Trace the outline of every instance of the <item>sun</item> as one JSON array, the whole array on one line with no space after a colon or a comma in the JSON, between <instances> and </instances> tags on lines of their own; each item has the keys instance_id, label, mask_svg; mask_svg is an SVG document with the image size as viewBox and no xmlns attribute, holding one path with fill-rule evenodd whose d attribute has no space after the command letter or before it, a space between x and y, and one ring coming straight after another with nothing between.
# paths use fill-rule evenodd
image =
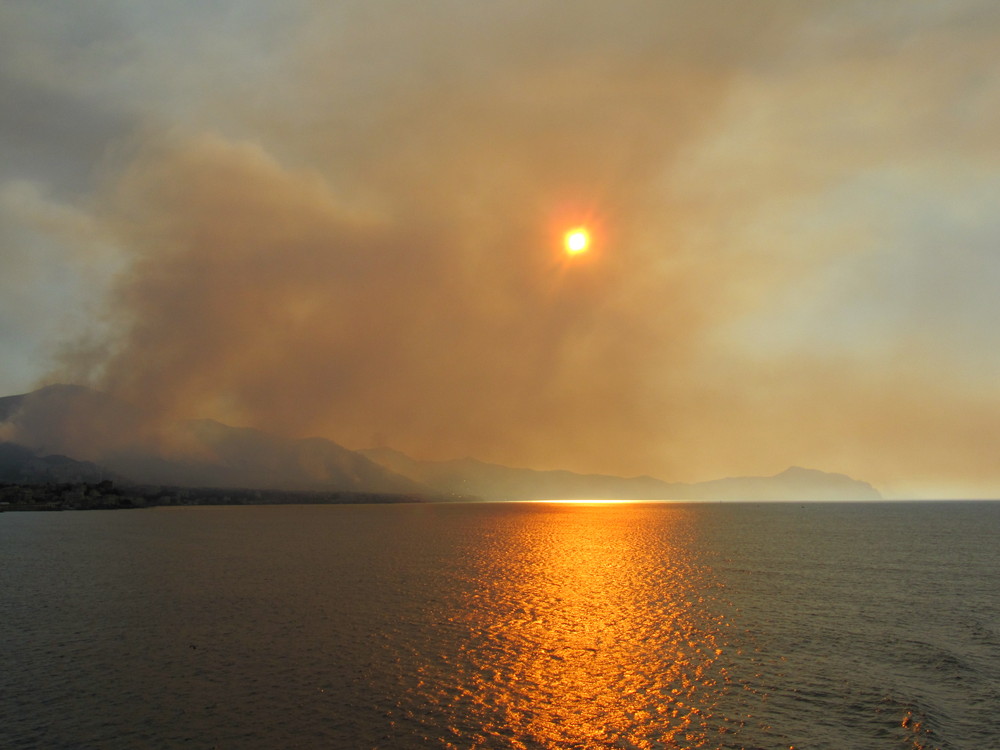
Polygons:
<instances>
[{"instance_id":1,"label":"sun","mask_svg":"<svg viewBox=\"0 0 1000 750\"><path fill-rule=\"evenodd\" d=\"M568 255L576 255L587 251L590 243L590 236L586 229L582 227L578 227L567 232L564 237L564 246Z\"/></svg>"}]
</instances>

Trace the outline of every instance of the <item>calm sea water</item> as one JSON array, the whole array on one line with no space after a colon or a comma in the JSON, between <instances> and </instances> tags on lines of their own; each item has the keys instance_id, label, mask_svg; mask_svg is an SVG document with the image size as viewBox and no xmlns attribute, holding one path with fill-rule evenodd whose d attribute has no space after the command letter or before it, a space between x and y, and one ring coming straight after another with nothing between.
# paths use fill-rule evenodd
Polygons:
<instances>
[{"instance_id":1,"label":"calm sea water","mask_svg":"<svg viewBox=\"0 0 1000 750\"><path fill-rule=\"evenodd\" d=\"M1000 734L1000 503L882 503L859 505L497 504L184 508L110 512L0 514L0 746L7 748L884 748L999 748Z\"/></svg>"}]
</instances>

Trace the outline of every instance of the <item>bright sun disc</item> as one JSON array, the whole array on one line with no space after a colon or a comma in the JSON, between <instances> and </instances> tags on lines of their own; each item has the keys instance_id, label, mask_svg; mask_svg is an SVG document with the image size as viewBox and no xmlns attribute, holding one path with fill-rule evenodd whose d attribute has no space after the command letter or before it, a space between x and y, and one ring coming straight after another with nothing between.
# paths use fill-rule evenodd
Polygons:
<instances>
[{"instance_id":1,"label":"bright sun disc","mask_svg":"<svg viewBox=\"0 0 1000 750\"><path fill-rule=\"evenodd\" d=\"M585 229L579 228L570 231L566 233L564 241L566 252L570 254L578 254L586 251L589 244L589 236Z\"/></svg>"}]
</instances>

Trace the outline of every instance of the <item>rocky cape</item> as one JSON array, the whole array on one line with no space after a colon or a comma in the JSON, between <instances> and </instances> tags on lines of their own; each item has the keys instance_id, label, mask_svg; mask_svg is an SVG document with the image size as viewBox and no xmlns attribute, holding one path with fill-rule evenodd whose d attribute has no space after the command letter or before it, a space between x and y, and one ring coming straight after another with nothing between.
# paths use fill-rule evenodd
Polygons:
<instances>
[{"instance_id":1,"label":"rocky cape","mask_svg":"<svg viewBox=\"0 0 1000 750\"><path fill-rule=\"evenodd\" d=\"M194 420L168 426L169 439L164 439L163 427L151 434L143 411L103 393L79 386L53 385L30 393L0 398L0 483L113 482L119 484L329 493L370 493L386 496L497 500L580 499L798 501L882 499L872 486L844 475L794 467L774 476L729 478L693 484L664 481L650 476L630 477L515 468L468 458L448 461L421 461L389 448L353 451L324 438L288 439L254 429L233 427L211 420Z\"/></svg>"}]
</instances>

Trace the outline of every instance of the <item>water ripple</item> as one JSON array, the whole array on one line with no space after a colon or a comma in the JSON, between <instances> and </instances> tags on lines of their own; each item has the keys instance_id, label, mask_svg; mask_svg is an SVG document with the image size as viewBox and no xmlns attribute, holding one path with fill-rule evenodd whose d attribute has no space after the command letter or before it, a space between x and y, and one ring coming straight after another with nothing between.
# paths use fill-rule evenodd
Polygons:
<instances>
[{"instance_id":1,"label":"water ripple","mask_svg":"<svg viewBox=\"0 0 1000 750\"><path fill-rule=\"evenodd\" d=\"M0 519L0 635L6 647L0 673L0 745L13 748L266 747L453 748L983 748L1000 746L999 560L990 542L1000 529L998 506L840 506L508 505L192 508L109 514L4 514ZM921 544L921 530L930 526L947 547Z\"/></svg>"}]
</instances>

